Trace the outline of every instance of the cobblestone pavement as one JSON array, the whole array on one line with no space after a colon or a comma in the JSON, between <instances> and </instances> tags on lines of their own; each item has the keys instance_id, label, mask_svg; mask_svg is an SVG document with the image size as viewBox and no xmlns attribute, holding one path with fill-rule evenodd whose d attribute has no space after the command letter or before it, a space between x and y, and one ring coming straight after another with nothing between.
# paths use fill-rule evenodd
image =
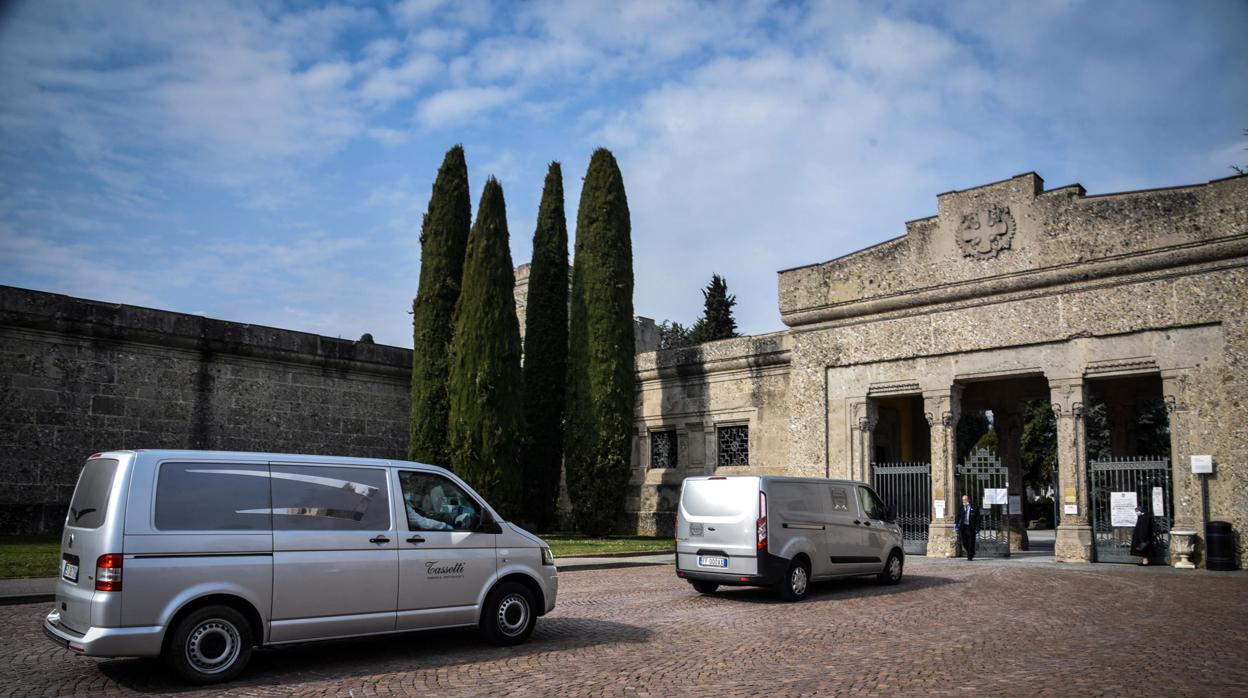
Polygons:
<instances>
[{"instance_id":1,"label":"cobblestone pavement","mask_svg":"<svg viewBox=\"0 0 1248 698\"><path fill-rule=\"evenodd\" d=\"M174 683L155 659L101 660L74 656L44 640L38 625L46 605L0 607L0 693L47 695L98 693L278 695L332 694L357 696L394 693L458 695L724 695L945 694L971 690L989 695L1248 695L1248 577L1105 565L1095 567L910 559L902 585L884 588L867 579L818 584L807 602L785 605L764 590L730 589L709 597L697 595L666 566L564 573L557 610L541 620L529 644L505 650L481 644L471 631L445 631L259 651L240 680L221 688L193 691Z\"/></svg>"}]
</instances>

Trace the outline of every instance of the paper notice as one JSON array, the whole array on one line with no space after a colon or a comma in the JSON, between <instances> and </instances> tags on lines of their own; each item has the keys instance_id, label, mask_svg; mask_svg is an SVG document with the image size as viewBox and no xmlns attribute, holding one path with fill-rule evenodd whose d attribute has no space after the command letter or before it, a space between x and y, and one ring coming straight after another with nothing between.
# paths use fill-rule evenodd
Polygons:
<instances>
[{"instance_id":1,"label":"paper notice","mask_svg":"<svg viewBox=\"0 0 1248 698\"><path fill-rule=\"evenodd\" d=\"M934 500L933 504L934 512L934 518L941 519L945 518L945 501L941 500Z\"/></svg>"},{"instance_id":2,"label":"paper notice","mask_svg":"<svg viewBox=\"0 0 1248 698\"><path fill-rule=\"evenodd\" d=\"M1136 492L1110 492L1111 524L1115 527L1132 527L1136 524L1137 516L1136 512L1137 502Z\"/></svg>"},{"instance_id":3,"label":"paper notice","mask_svg":"<svg viewBox=\"0 0 1248 698\"><path fill-rule=\"evenodd\" d=\"M1018 495L1011 495L1009 498L1009 513L1012 515L1020 515L1023 513L1022 502L1022 497Z\"/></svg>"},{"instance_id":4,"label":"paper notice","mask_svg":"<svg viewBox=\"0 0 1248 698\"><path fill-rule=\"evenodd\" d=\"M1159 487L1153 487L1151 496L1152 502L1153 515L1159 517L1166 517L1166 512L1165 501L1163 488Z\"/></svg>"},{"instance_id":5,"label":"paper notice","mask_svg":"<svg viewBox=\"0 0 1248 698\"><path fill-rule=\"evenodd\" d=\"M1063 510L1064 515L1078 516L1078 504L1065 504Z\"/></svg>"}]
</instances>

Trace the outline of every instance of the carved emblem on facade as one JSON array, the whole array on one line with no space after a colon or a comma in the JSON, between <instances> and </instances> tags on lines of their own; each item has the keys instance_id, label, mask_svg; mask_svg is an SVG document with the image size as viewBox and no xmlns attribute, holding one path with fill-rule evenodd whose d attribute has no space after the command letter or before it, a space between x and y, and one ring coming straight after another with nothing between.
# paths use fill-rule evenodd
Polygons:
<instances>
[{"instance_id":1,"label":"carved emblem on facade","mask_svg":"<svg viewBox=\"0 0 1248 698\"><path fill-rule=\"evenodd\" d=\"M1015 231L1015 220L1007 207L994 205L983 211L976 211L963 215L959 225L957 242L965 256L980 259L993 259L1002 251L1010 248Z\"/></svg>"}]
</instances>

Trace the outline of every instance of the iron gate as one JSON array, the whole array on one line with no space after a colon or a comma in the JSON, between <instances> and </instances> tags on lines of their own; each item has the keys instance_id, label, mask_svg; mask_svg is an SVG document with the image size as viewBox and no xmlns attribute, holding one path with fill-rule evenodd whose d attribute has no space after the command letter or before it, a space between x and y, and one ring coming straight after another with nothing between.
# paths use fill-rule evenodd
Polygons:
<instances>
[{"instance_id":1,"label":"iron gate","mask_svg":"<svg viewBox=\"0 0 1248 698\"><path fill-rule=\"evenodd\" d=\"M986 449L980 448L969 454L965 462L955 466L960 494L969 496L971 505L979 512L979 526L976 537L976 555L1008 557L1010 553L1008 526L1008 494L1004 504L984 505L984 489L1008 490L1008 468L1002 465L1000 458ZM953 505L955 513L961 508L960 495Z\"/></svg>"},{"instance_id":2,"label":"iron gate","mask_svg":"<svg viewBox=\"0 0 1248 698\"><path fill-rule=\"evenodd\" d=\"M1139 559L1131 555L1130 548L1134 525L1134 517L1128 522L1126 516L1126 505L1142 505L1147 512L1154 517L1154 559L1169 565L1169 536L1173 520L1172 492L1169 459L1154 457L1137 457L1090 461L1089 465L1090 493L1096 562L1135 563ZM1119 521L1114 520L1114 506L1116 502L1120 505Z\"/></svg>"},{"instance_id":3,"label":"iron gate","mask_svg":"<svg viewBox=\"0 0 1248 698\"><path fill-rule=\"evenodd\" d=\"M930 524L931 490L931 463L902 463L872 463L873 487L887 505L891 506L896 516L896 522L902 530L904 550L906 554L925 555L927 550L928 533Z\"/></svg>"}]
</instances>

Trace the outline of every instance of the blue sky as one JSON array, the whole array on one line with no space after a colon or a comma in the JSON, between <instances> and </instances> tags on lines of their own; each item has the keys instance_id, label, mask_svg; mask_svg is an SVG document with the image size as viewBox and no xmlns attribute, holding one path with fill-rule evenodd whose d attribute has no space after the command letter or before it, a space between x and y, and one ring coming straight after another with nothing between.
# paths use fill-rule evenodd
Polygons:
<instances>
[{"instance_id":1,"label":"blue sky","mask_svg":"<svg viewBox=\"0 0 1248 698\"><path fill-rule=\"evenodd\" d=\"M464 143L475 201L490 174L505 187L514 262L528 261L542 180L549 160L563 162L569 223L574 224L582 177L594 147L609 146L620 160L632 212L637 314L689 323L701 312L701 289L714 271L727 276L743 332L779 330L775 271L837 256L903 233L904 221L935 214L935 195L1035 170L1053 187L1079 181L1092 193L1193 183L1228 176L1230 164L1248 165L1248 54L1243 45L1248 2L721 2L509 2L414 0L392 3L67 2L44 0L0 5L0 283L352 338L369 331L381 342L411 347L409 308L419 274L418 230L435 172L447 147Z\"/></svg>"}]
</instances>

